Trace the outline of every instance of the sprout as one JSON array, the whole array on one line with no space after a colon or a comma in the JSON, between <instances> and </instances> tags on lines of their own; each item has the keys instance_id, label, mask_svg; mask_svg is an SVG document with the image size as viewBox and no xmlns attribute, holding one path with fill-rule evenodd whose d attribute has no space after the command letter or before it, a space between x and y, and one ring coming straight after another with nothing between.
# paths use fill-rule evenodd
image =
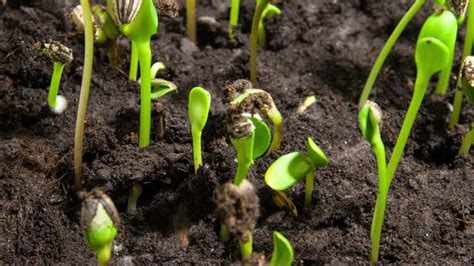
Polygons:
<instances>
[{"instance_id":1,"label":"sprout","mask_svg":"<svg viewBox=\"0 0 474 266\"><path fill-rule=\"evenodd\" d=\"M298 115L299 114L303 113L306 109L316 102L316 96L312 95L305 98L302 104L300 104L297 110Z\"/></svg>"},{"instance_id":2,"label":"sprout","mask_svg":"<svg viewBox=\"0 0 474 266\"><path fill-rule=\"evenodd\" d=\"M132 213L136 211L138 198L141 196L142 192L142 186L137 183L135 183L132 187L130 191L130 194L128 200L127 211L130 213Z\"/></svg>"},{"instance_id":3,"label":"sprout","mask_svg":"<svg viewBox=\"0 0 474 266\"><path fill-rule=\"evenodd\" d=\"M235 29L238 25L239 15L240 4L240 0L231 0L231 4L230 15L228 30L228 36L231 41L234 41L235 39Z\"/></svg>"},{"instance_id":4,"label":"sprout","mask_svg":"<svg viewBox=\"0 0 474 266\"><path fill-rule=\"evenodd\" d=\"M199 168L202 164L201 141L202 130L206 124L209 112L211 100L211 97L208 91L200 87L196 87L191 90L189 97L189 106L188 110L191 127L192 136L193 142L193 152L195 174Z\"/></svg>"},{"instance_id":5,"label":"sprout","mask_svg":"<svg viewBox=\"0 0 474 266\"><path fill-rule=\"evenodd\" d=\"M95 189L88 193L82 191L79 195L82 200L81 217L81 225L84 231L84 236L88 244L97 254L99 265L108 265L111 255L113 242L117 233L117 228L119 227L120 221L119 215L112 200L102 191L98 189Z\"/></svg>"},{"instance_id":6,"label":"sprout","mask_svg":"<svg viewBox=\"0 0 474 266\"><path fill-rule=\"evenodd\" d=\"M108 9L112 8L111 14L113 13L121 31L125 36L131 40L132 44L132 63L134 62L133 58L137 58L140 65L141 81L141 103L140 120L139 147L145 147L149 145L150 134L151 104L152 97L151 80L151 59L150 38L157 33L158 23L158 18L156 10L152 0L108 0ZM131 74L131 79L135 78Z\"/></svg>"},{"instance_id":7,"label":"sprout","mask_svg":"<svg viewBox=\"0 0 474 266\"><path fill-rule=\"evenodd\" d=\"M459 156L463 156L465 157L468 155L473 142L474 142L474 122L472 122L471 125L471 129L466 135L463 140L461 147L459 151Z\"/></svg>"},{"instance_id":8,"label":"sprout","mask_svg":"<svg viewBox=\"0 0 474 266\"><path fill-rule=\"evenodd\" d=\"M67 102L66 98L58 94L59 87L61 78L65 65L70 63L73 59L73 53L71 49L56 41L50 41L50 43L45 43L42 52L45 55L50 58L54 65L53 69L53 73L50 85L48 96L48 103L51 109L55 114L62 114L67 107Z\"/></svg>"},{"instance_id":9,"label":"sprout","mask_svg":"<svg viewBox=\"0 0 474 266\"><path fill-rule=\"evenodd\" d=\"M257 45L259 41L265 41L265 34L263 26L263 18L264 13L269 15L273 13L278 14L279 9L275 7L276 8L268 8L269 4L275 0L259 0L260 2L257 1L257 6L253 17L251 29L250 46L250 82L256 82L257 76L256 67L257 69Z\"/></svg>"},{"instance_id":10,"label":"sprout","mask_svg":"<svg viewBox=\"0 0 474 266\"><path fill-rule=\"evenodd\" d=\"M242 261L246 261L251 255L253 251L253 247L252 232L255 227L257 219L259 216L259 200L254 187L251 183L244 179L239 186L231 183L227 183L222 186L217 193L217 216L226 226L229 231L238 238L242 256Z\"/></svg>"},{"instance_id":11,"label":"sprout","mask_svg":"<svg viewBox=\"0 0 474 266\"><path fill-rule=\"evenodd\" d=\"M382 122L382 112L380 108L375 102L367 101L366 103L359 113L359 125L363 136L371 145L377 160L378 170L378 190L373 219L372 218L371 235L372 245L371 260L373 263L377 262L384 216L385 208L391 181L387 177L387 172L385 148L381 138L380 130L380 126Z\"/></svg>"},{"instance_id":12,"label":"sprout","mask_svg":"<svg viewBox=\"0 0 474 266\"><path fill-rule=\"evenodd\" d=\"M258 44L263 47L266 47L267 43L266 38L266 33L264 23L264 21L267 17L275 15L279 15L281 14L281 10L277 7L269 3L265 8L261 16L258 27L258 34L257 32L258 38ZM256 2L257 6L262 0L257 0Z\"/></svg>"},{"instance_id":13,"label":"sprout","mask_svg":"<svg viewBox=\"0 0 474 266\"><path fill-rule=\"evenodd\" d=\"M274 231L273 234L274 248L272 257L270 262L270 266L288 266L292 265L294 258L294 252L290 242L285 237L285 236L277 231Z\"/></svg>"},{"instance_id":14,"label":"sprout","mask_svg":"<svg viewBox=\"0 0 474 266\"><path fill-rule=\"evenodd\" d=\"M465 95L469 102L474 105L474 56L468 56L464 61L461 73L462 73L461 81L461 85L463 89ZM459 151L459 155L464 157L468 155L473 141L474 141L474 121L471 125L471 129L466 135L463 140L461 147Z\"/></svg>"},{"instance_id":15,"label":"sprout","mask_svg":"<svg viewBox=\"0 0 474 266\"><path fill-rule=\"evenodd\" d=\"M84 135L84 131L86 120L86 116L92 71L94 46L94 38L91 7L88 0L81 0L81 5L83 13L84 23L85 46L84 63L82 81L75 128L74 151L74 164L75 186L76 191L79 191L82 187L82 159Z\"/></svg>"},{"instance_id":16,"label":"sprout","mask_svg":"<svg viewBox=\"0 0 474 266\"><path fill-rule=\"evenodd\" d=\"M196 0L186 0L186 32L189 39L191 40L195 43L197 39L196 34Z\"/></svg>"},{"instance_id":17,"label":"sprout","mask_svg":"<svg viewBox=\"0 0 474 266\"><path fill-rule=\"evenodd\" d=\"M265 181L273 190L280 191L285 190L293 186L299 182L304 178L306 178L305 197L304 207L306 208L311 204L314 180L315 171L328 165L329 161L324 153L315 143L310 136L307 143L307 154L300 152L295 152L287 154L277 159L268 169L265 174Z\"/></svg>"}]
</instances>

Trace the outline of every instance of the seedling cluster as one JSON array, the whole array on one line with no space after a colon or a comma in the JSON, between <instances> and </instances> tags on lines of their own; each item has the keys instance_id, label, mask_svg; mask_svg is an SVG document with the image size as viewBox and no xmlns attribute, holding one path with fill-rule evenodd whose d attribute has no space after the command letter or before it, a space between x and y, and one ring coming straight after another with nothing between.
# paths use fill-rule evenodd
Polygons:
<instances>
[{"instance_id":1,"label":"seedling cluster","mask_svg":"<svg viewBox=\"0 0 474 266\"><path fill-rule=\"evenodd\" d=\"M74 161L75 187L82 202L81 223L87 244L95 251L100 265L107 265L111 257L113 243L120 224L119 214L110 197L97 188L87 192L82 191L82 163L84 131L92 70L94 43L106 48L112 68L117 67L119 38L123 35L131 41L129 79L140 83L140 110L139 147L147 147L150 143L151 113L152 101L178 89L173 82L157 77L158 73L167 67L161 62L152 63L151 38L158 32L158 13L153 0L106 0L106 7L96 4L91 7L89 0L81 0L81 5L74 8L68 17L78 31L83 31L85 36L85 54L82 83L78 107L74 145ZM371 146L377 160L378 178L378 191L375 205L370 237L372 241L371 263L377 263L388 192L412 128L433 76L438 74L436 93L443 95L447 90L453 62L458 29L465 19L465 13L468 8L467 29L462 58L463 64L459 72L456 88L453 117L449 126L453 128L458 121L463 95L474 104L474 59L471 55L474 35L474 4L467 1L443 0L434 1L434 12L425 21L418 36L414 55L417 73L411 101L398 137L388 162L384 143L381 135L382 113L380 106L368 99L376 78L389 52L411 19L424 4L425 0L416 0L397 26L378 57L371 71L359 101L360 110L358 120L362 136ZM264 22L266 17L283 13L271 0L257 0L251 28L250 45L250 80L237 80L224 87L227 95L225 125L229 141L235 150L237 164L233 181L223 185L216 193L217 215L221 223L220 236L224 242L232 236L238 239L243 263L256 260L268 263L264 257L253 252L253 234L260 212L260 205L256 189L248 178L249 172L256 159L265 157L278 149L283 137L283 118L270 92L253 86L257 80L257 46L267 46ZM312 204L315 171L329 165L329 159L312 138L308 137L305 152L297 151L281 156L272 163L265 173L265 182L275 193L274 202L279 206L288 208L296 217L297 211L294 203L283 191L290 189L305 179L304 208L308 209ZM189 93L188 111L193 150L194 174L198 174L203 162L202 136L211 110L211 93L201 87L194 87ZM64 67L73 60L71 49L56 41L51 41L43 45L42 52L55 64L48 96L48 103L54 113L61 114L66 108L67 100L58 94L61 77ZM289 241L281 233L273 231L274 250L269 265L292 265L294 256L294 251ZM195 0L186 0L187 13L186 28L188 37L193 41L197 41ZM240 4L240 0L231 0L231 5L228 35L230 40L236 41ZM139 198L142 193L142 186L136 183L131 186L127 209L132 214L136 211ZM474 121L461 146L459 155L467 156L474 138ZM298 114L302 112L317 100L313 94L298 109ZM169 0L166 4L176 13L176 2Z\"/></svg>"}]
</instances>

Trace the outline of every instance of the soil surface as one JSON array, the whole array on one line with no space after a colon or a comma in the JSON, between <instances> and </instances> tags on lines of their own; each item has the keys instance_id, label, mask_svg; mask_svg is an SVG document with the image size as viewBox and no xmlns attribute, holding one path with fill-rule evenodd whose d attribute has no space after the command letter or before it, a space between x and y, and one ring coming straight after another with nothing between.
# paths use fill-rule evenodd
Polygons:
<instances>
[{"instance_id":1,"label":"soil surface","mask_svg":"<svg viewBox=\"0 0 474 266\"><path fill-rule=\"evenodd\" d=\"M225 116L224 86L237 79L248 78L249 32L255 1L243 0L237 43L228 42L226 33L229 1L203 0L198 2L198 15L215 18L199 20L197 47L184 38L185 10L181 9L178 18L160 18L159 32L152 44L154 61L163 61L168 69L158 75L177 83L178 91L158 100L153 111L152 141L148 148L138 149L137 134L139 122L139 84L127 80L129 43L122 38L123 60L119 70L110 68L104 48L96 48L91 92L88 110L84 154L84 186L88 190L99 186L112 197L120 212L122 223L115 243L112 264L230 264L239 262L240 254L236 239L224 244L218 238L219 223L216 219L214 198L216 187L233 178L236 169L235 152L226 136L223 124ZM270 92L284 117L284 136L280 149L269 156L255 161L248 179L257 186L261 207L261 214L254 233L254 249L270 257L272 250L272 230L282 231L295 248L295 264L356 263L367 264L371 245L369 234L377 185L376 163L370 147L362 138L357 125L357 100L372 64L388 36L412 1L342 0L300 0L280 2L284 14L267 19L268 48L259 50L258 86ZM0 10L0 263L5 264L95 264L95 255L85 244L79 222L80 203L73 189L72 153L75 121L82 74L83 56L83 35L74 31L63 15L66 9L80 1L12 1ZM452 132L447 130L452 92L442 97L433 95L434 80L423 104L390 191L380 253L381 263L474 264L473 152L467 159L456 158L458 147L474 116L473 108L465 103L459 126ZM428 0L423 10L410 24L382 69L371 98L379 103L384 112L383 139L390 154L410 100L416 74L413 53L418 30L431 11ZM301 213L296 218L272 204L272 191L264 184L263 175L271 163L282 154L305 149L307 136L313 137L330 159L330 166L317 171L312 206L302 214L304 183L288 191ZM54 115L46 104L53 64L32 48L35 41L59 40L73 49L75 60L65 68L59 93L69 99L69 106L63 115ZM203 135L203 154L205 165L195 176L193 166L190 128L187 117L188 93L193 86L202 86L212 93L211 113ZM128 193L134 182L143 186L136 213L130 214L126 211ZM296 113L299 104L309 95L316 95L318 101L301 114ZM458 64L464 33L462 29L457 46L456 66ZM161 118L165 121L164 134L157 132Z\"/></svg>"}]
</instances>

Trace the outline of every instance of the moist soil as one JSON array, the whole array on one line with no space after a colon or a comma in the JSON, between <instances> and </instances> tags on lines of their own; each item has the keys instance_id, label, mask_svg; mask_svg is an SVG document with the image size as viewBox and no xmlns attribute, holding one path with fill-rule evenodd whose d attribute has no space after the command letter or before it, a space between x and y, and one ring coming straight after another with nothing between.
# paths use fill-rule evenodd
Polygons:
<instances>
[{"instance_id":1,"label":"moist soil","mask_svg":"<svg viewBox=\"0 0 474 266\"><path fill-rule=\"evenodd\" d=\"M84 185L87 190L100 186L116 203L122 222L114 246L112 264L233 264L239 262L240 254L236 239L224 244L218 238L219 225L215 213L215 191L218 186L232 179L236 169L235 152L226 136L224 86L237 79L248 78L249 32L255 1L243 0L237 43L228 42L226 34L229 1L203 0L198 3L199 22L197 47L184 38L185 10L181 9L177 18L160 18L159 32L152 43L154 61L162 61L168 68L158 76L177 83L178 91L158 100L154 105L151 145L144 149L138 148L137 133L139 122L139 84L127 80L129 45L125 38L120 41L123 59L118 69L110 68L104 48L96 47L84 147ZM259 51L258 87L270 92L284 117L284 136L280 149L267 157L256 160L247 178L257 187L261 205L261 214L254 232L254 249L270 257L272 250L272 231L279 230L290 240L295 250L295 264L332 264L349 263L368 264L371 243L369 235L377 185L376 163L370 147L362 138L357 125L357 100L372 64L388 36L412 1L340 0L300 0L280 2L284 14L267 20L268 47ZM0 260L2 264L95 264L95 255L85 244L79 222L80 203L74 191L72 153L75 122L82 75L84 41L82 33L75 32L63 12L80 1L11 1L0 11ZM389 195L380 253L381 263L474 264L473 186L472 153L465 160L455 157L462 138L474 117L473 109L466 102L459 125L453 132L446 129L453 93L442 96L433 95L434 79L417 119ZM371 98L379 103L384 112L383 138L389 154L393 147L411 97L416 72L413 55L418 30L431 11L429 2L409 25L383 67ZM287 192L300 210L296 218L273 204L271 191L264 183L264 173L273 161L283 154L304 149L309 135L325 151L331 163L316 173L312 206L303 213L304 184L299 184ZM47 95L53 64L32 48L36 41L59 40L73 49L75 59L64 70L60 91L69 101L69 106L63 115L54 115L47 106ZM190 128L187 117L188 93L193 86L202 86L212 93L211 113L203 135L203 156L205 165L194 175ZM144 190L135 213L127 213L127 197L133 183L141 184ZM318 101L301 114L295 112L306 96L317 96ZM461 29L455 57L458 66L464 33ZM159 130L163 121L164 131Z\"/></svg>"}]
</instances>

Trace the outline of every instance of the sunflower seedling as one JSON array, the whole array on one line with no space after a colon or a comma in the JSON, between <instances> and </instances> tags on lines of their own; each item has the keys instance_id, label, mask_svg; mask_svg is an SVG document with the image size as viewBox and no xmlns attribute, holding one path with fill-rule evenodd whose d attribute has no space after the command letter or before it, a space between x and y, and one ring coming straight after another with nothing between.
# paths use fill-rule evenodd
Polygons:
<instances>
[{"instance_id":1,"label":"sunflower seedling","mask_svg":"<svg viewBox=\"0 0 474 266\"><path fill-rule=\"evenodd\" d=\"M129 213L132 213L136 211L137 207L137 202L142 193L142 187L140 184L136 183L131 187L130 194L128 199L127 210Z\"/></svg>"},{"instance_id":2,"label":"sunflower seedling","mask_svg":"<svg viewBox=\"0 0 474 266\"><path fill-rule=\"evenodd\" d=\"M362 108L369 96L379 72L385 60L407 25L424 4L426 0L416 0L400 21L390 36L377 58L372 68L365 84L361 95L359 99L359 107ZM467 5L468 0L435 0L433 8L434 14L429 17L428 20L433 20L433 17L439 16L446 17L445 12L449 12L453 16L457 16L459 18L459 22L462 22ZM440 73L436 89L436 93L443 95L446 93L449 83L454 53L450 53L448 61ZM451 20L445 22L450 22L447 24L438 24L439 30L454 37L456 40L456 34L458 21L455 17L455 25L451 24ZM469 49L470 52L472 45L472 29L474 22L473 18L468 21L466 39L464 50ZM448 50L452 51L453 47L446 43ZM427 20L424 24L431 24ZM469 14L474 14L474 12Z\"/></svg>"},{"instance_id":3,"label":"sunflower seedling","mask_svg":"<svg viewBox=\"0 0 474 266\"><path fill-rule=\"evenodd\" d=\"M299 152L295 152L287 154L279 158L270 166L265 175L265 180L268 186L277 191L283 191L293 186L299 182L304 178L306 178L304 207L306 208L311 204L314 182L315 171L328 165L329 161L324 153L315 143L311 137L309 137L307 143L307 153Z\"/></svg>"},{"instance_id":4,"label":"sunflower seedling","mask_svg":"<svg viewBox=\"0 0 474 266\"><path fill-rule=\"evenodd\" d=\"M188 111L191 127L193 146L193 154L195 174L199 168L202 164L202 160L201 141L202 131L205 126L207 121L210 108L211 100L211 96L208 91L200 87L196 87L191 90L189 97L189 104Z\"/></svg>"},{"instance_id":5,"label":"sunflower seedling","mask_svg":"<svg viewBox=\"0 0 474 266\"><path fill-rule=\"evenodd\" d=\"M112 200L102 191L98 189L95 189L90 192L81 192L79 195L82 200L81 215L81 225L84 231L84 236L90 248L97 253L98 263L100 265L108 265L112 252L112 245L116 235L120 222L119 215Z\"/></svg>"},{"instance_id":6,"label":"sunflower seedling","mask_svg":"<svg viewBox=\"0 0 474 266\"><path fill-rule=\"evenodd\" d=\"M462 72L461 81L461 85L464 93L470 104L474 105L474 56L469 56L464 59L461 74ZM459 151L459 155L464 157L468 155L472 144L474 140L474 122L471 122L471 129L466 135L463 140L461 147Z\"/></svg>"},{"instance_id":7,"label":"sunflower seedling","mask_svg":"<svg viewBox=\"0 0 474 266\"><path fill-rule=\"evenodd\" d=\"M253 246L252 233L259 215L259 200L254 187L251 183L244 179L239 185L228 183L224 184L217 192L217 215L220 221L225 225L232 235L235 235L239 241L239 243L241 250L242 261L244 262L249 259L253 251Z\"/></svg>"},{"instance_id":8,"label":"sunflower seedling","mask_svg":"<svg viewBox=\"0 0 474 266\"><path fill-rule=\"evenodd\" d=\"M60 82L65 65L70 63L73 59L73 53L71 49L56 41L50 41L50 43L45 43L43 48L42 53L48 57L54 64L52 77L49 89L48 98L48 104L53 112L56 114L62 114L67 107L67 102L66 98L58 94Z\"/></svg>"},{"instance_id":9,"label":"sunflower seedling","mask_svg":"<svg viewBox=\"0 0 474 266\"><path fill-rule=\"evenodd\" d=\"M290 266L293 264L294 256L294 252L290 242L285 237L285 236L277 231L273 231L273 237L274 247L272 257L270 261L270 266Z\"/></svg>"}]
</instances>

